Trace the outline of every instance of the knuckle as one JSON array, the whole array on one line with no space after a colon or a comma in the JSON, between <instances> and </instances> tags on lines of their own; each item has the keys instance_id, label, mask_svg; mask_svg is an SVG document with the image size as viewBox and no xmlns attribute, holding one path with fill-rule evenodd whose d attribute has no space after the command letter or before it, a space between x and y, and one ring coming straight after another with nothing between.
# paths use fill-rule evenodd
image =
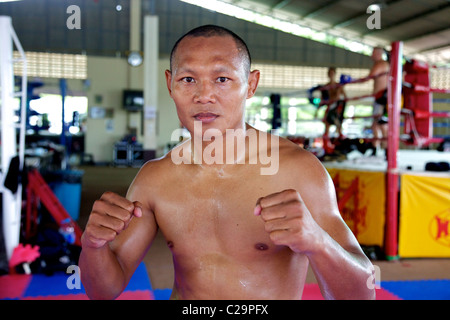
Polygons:
<instances>
[{"instance_id":1,"label":"knuckle","mask_svg":"<svg viewBox=\"0 0 450 320\"><path fill-rule=\"evenodd\" d=\"M302 202L300 195L298 191L294 189L288 189L284 192L286 192L289 198L294 199L297 201Z\"/></svg>"},{"instance_id":2,"label":"knuckle","mask_svg":"<svg viewBox=\"0 0 450 320\"><path fill-rule=\"evenodd\" d=\"M133 211L135 207L134 202L133 204L130 200L124 207L124 209L129 213L127 214L131 214Z\"/></svg>"},{"instance_id":3,"label":"knuckle","mask_svg":"<svg viewBox=\"0 0 450 320\"><path fill-rule=\"evenodd\" d=\"M94 210L90 213L86 227L86 230L88 230L90 229L92 225L94 225L98 224L99 216L98 212Z\"/></svg>"},{"instance_id":4,"label":"knuckle","mask_svg":"<svg viewBox=\"0 0 450 320\"><path fill-rule=\"evenodd\" d=\"M295 212L300 214L303 210L303 204L300 202L296 201L291 203L291 206L294 211Z\"/></svg>"},{"instance_id":5,"label":"knuckle","mask_svg":"<svg viewBox=\"0 0 450 320\"><path fill-rule=\"evenodd\" d=\"M108 199L112 197L114 193L110 191L105 191L100 198L101 199Z\"/></svg>"},{"instance_id":6,"label":"knuckle","mask_svg":"<svg viewBox=\"0 0 450 320\"><path fill-rule=\"evenodd\" d=\"M280 232L271 232L269 235L270 239L273 243L277 245L280 244L281 237L280 236Z\"/></svg>"},{"instance_id":7,"label":"knuckle","mask_svg":"<svg viewBox=\"0 0 450 320\"><path fill-rule=\"evenodd\" d=\"M267 206L267 198L264 197L259 199L259 204L261 207L262 208L268 207Z\"/></svg>"},{"instance_id":8,"label":"knuckle","mask_svg":"<svg viewBox=\"0 0 450 320\"><path fill-rule=\"evenodd\" d=\"M110 241L114 240L117 235L117 233L113 230L108 230L108 234L107 236L109 241Z\"/></svg>"},{"instance_id":9,"label":"knuckle","mask_svg":"<svg viewBox=\"0 0 450 320\"><path fill-rule=\"evenodd\" d=\"M103 239L108 242L110 242L112 241L116 238L117 234L114 230L109 229L105 229L104 235L103 235L102 239Z\"/></svg>"},{"instance_id":10,"label":"knuckle","mask_svg":"<svg viewBox=\"0 0 450 320\"><path fill-rule=\"evenodd\" d=\"M97 210L101 207L103 206L103 201L104 200L98 199L94 201L93 206L93 211Z\"/></svg>"},{"instance_id":11,"label":"knuckle","mask_svg":"<svg viewBox=\"0 0 450 320\"><path fill-rule=\"evenodd\" d=\"M132 216L131 212L125 209L126 210L118 210L117 214L117 218L123 223L124 223L130 220L131 216Z\"/></svg>"},{"instance_id":12,"label":"knuckle","mask_svg":"<svg viewBox=\"0 0 450 320\"><path fill-rule=\"evenodd\" d=\"M91 237L93 233L93 229L90 223L88 222L85 228L84 235L88 237L89 238Z\"/></svg>"},{"instance_id":13,"label":"knuckle","mask_svg":"<svg viewBox=\"0 0 450 320\"><path fill-rule=\"evenodd\" d=\"M294 189L288 189L284 191L287 193L285 194L288 194L290 196L297 196L298 194L298 192Z\"/></svg>"},{"instance_id":14,"label":"knuckle","mask_svg":"<svg viewBox=\"0 0 450 320\"><path fill-rule=\"evenodd\" d=\"M120 231L124 230L126 225L125 221L121 220L117 220L115 228L116 231Z\"/></svg>"}]
</instances>

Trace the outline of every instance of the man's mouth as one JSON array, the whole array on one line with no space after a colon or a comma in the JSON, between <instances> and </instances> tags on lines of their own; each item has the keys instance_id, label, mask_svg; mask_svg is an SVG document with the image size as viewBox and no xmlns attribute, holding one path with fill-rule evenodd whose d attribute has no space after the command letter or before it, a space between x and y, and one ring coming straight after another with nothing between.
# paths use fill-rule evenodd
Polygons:
<instances>
[{"instance_id":1,"label":"man's mouth","mask_svg":"<svg viewBox=\"0 0 450 320\"><path fill-rule=\"evenodd\" d=\"M194 119L197 121L201 121L203 123L210 123L214 121L215 119L219 117L218 115L213 113L207 112L202 112L194 115Z\"/></svg>"}]
</instances>

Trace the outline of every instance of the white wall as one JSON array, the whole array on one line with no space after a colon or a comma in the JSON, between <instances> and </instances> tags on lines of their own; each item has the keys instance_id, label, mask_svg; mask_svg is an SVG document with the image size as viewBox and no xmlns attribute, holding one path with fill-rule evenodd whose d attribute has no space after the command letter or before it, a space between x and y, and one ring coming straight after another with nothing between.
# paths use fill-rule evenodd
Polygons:
<instances>
[{"instance_id":1,"label":"white wall","mask_svg":"<svg viewBox=\"0 0 450 320\"><path fill-rule=\"evenodd\" d=\"M136 127L139 141L143 142L141 132L141 113L132 113L124 110L122 104L122 93L125 88L143 90L143 66L133 67L128 65L125 58L104 57L88 56L88 78L91 83L87 93L88 97L89 108L97 106L112 111L112 116L101 119L94 119L88 116L85 144L85 152L93 155L95 162L111 162L113 158L113 149L114 143L120 140L128 131L128 127ZM169 142L173 130L179 127L179 123L174 104L168 93L165 81L164 71L169 65L169 59L160 59L158 66L159 73L158 90L158 117L157 132L158 150L157 155L161 157L164 146ZM107 130L107 125L112 123L114 128L112 132ZM102 98L101 102L96 101L97 96Z\"/></svg>"}]
</instances>

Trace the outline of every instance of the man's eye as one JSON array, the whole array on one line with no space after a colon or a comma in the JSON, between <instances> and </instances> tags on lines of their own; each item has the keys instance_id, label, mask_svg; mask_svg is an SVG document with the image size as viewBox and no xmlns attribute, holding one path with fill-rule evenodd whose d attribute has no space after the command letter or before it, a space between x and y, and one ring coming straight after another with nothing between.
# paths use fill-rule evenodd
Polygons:
<instances>
[{"instance_id":1,"label":"man's eye","mask_svg":"<svg viewBox=\"0 0 450 320\"><path fill-rule=\"evenodd\" d=\"M227 77L219 77L218 79L217 77L217 82L222 83L223 83L229 80Z\"/></svg>"},{"instance_id":2,"label":"man's eye","mask_svg":"<svg viewBox=\"0 0 450 320\"><path fill-rule=\"evenodd\" d=\"M190 83L194 82L194 78L190 77L186 77L182 78L182 81L189 83Z\"/></svg>"}]
</instances>

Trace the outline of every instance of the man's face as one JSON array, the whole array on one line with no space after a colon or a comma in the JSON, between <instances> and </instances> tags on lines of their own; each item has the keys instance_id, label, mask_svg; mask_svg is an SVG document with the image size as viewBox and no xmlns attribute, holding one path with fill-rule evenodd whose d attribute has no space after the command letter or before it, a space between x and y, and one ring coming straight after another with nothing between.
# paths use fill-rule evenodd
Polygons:
<instances>
[{"instance_id":1,"label":"man's face","mask_svg":"<svg viewBox=\"0 0 450 320\"><path fill-rule=\"evenodd\" d=\"M176 51L173 61L172 71L166 71L166 79L169 92L176 105L178 116L182 124L193 134L194 126L194 121L202 121L202 135L207 129L214 128L224 133L226 129L235 129L244 128L244 120L245 100L253 96L259 79L259 71L254 71L246 75L243 63L234 39L229 36L215 36L213 37L187 37L180 42Z\"/></svg>"},{"instance_id":2,"label":"man's face","mask_svg":"<svg viewBox=\"0 0 450 320\"><path fill-rule=\"evenodd\" d=\"M332 69L329 69L328 72L328 76L330 80L334 80L336 75L336 71Z\"/></svg>"}]
</instances>

